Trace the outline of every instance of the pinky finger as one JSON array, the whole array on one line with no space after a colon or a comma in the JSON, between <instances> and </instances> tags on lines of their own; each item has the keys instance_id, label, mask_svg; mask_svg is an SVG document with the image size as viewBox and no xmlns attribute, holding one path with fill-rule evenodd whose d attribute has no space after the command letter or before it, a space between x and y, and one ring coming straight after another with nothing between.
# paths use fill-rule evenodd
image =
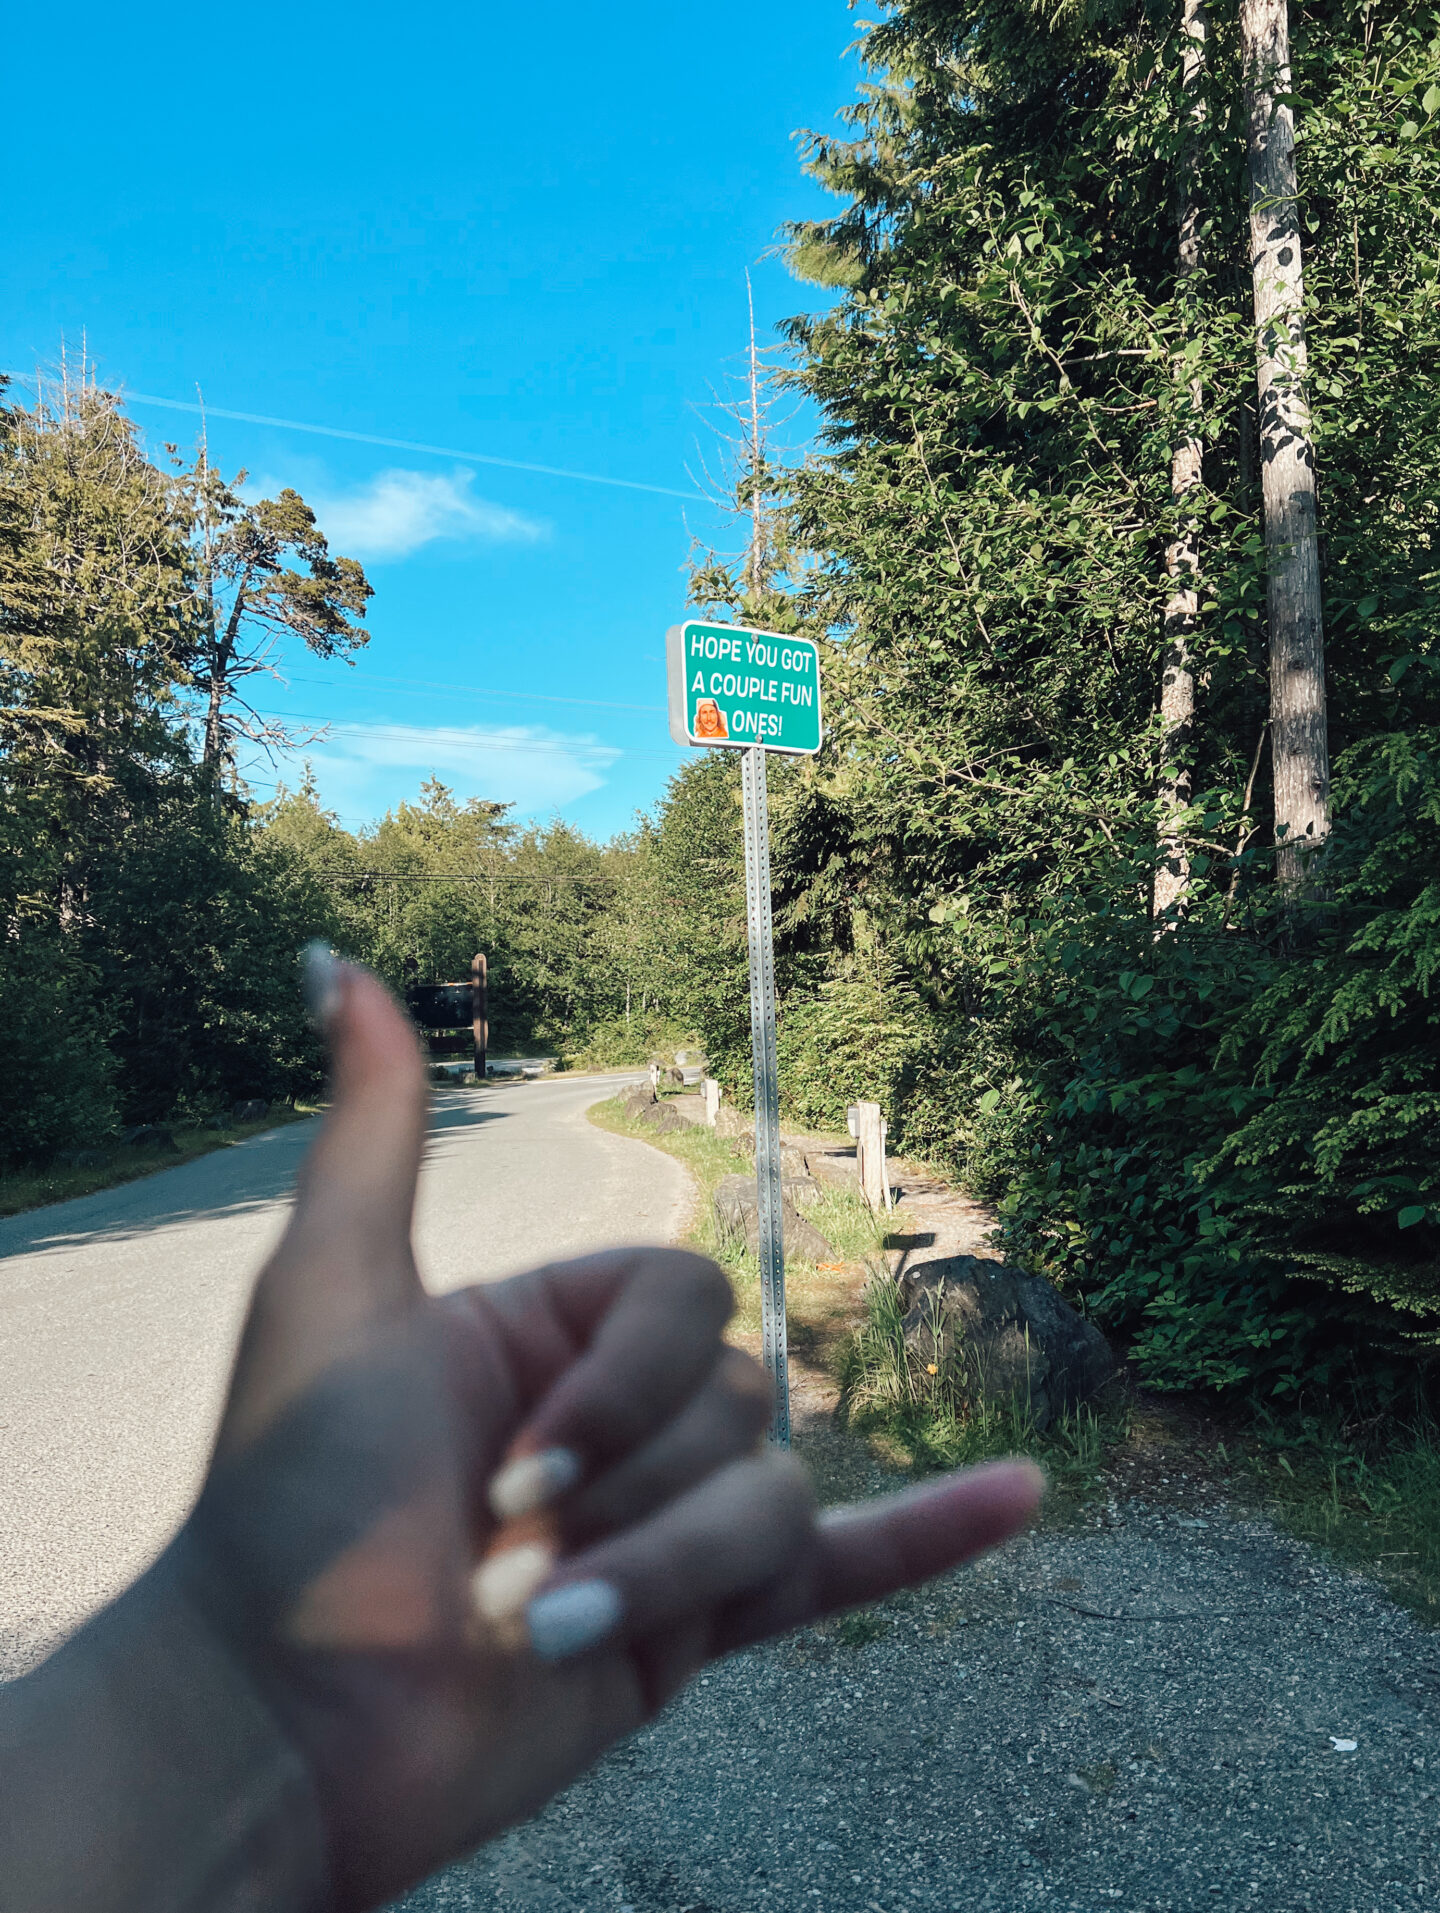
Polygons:
<instances>
[{"instance_id":1,"label":"pinky finger","mask_svg":"<svg viewBox=\"0 0 1440 1913\"><path fill-rule=\"evenodd\" d=\"M730 1602L717 1623L715 1651L722 1654L851 1607L871 1602L953 1568L1011 1537L1036 1511L1044 1492L1045 1475L1033 1462L1018 1460L983 1465L915 1490L827 1512L820 1518L805 1556L766 1587Z\"/></svg>"}]
</instances>

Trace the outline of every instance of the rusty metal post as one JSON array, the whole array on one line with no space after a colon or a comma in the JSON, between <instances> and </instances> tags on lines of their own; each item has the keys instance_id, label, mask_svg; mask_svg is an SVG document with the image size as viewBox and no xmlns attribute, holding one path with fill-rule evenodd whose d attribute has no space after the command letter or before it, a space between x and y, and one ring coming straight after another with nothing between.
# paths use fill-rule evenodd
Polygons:
<instances>
[{"instance_id":1,"label":"rusty metal post","mask_svg":"<svg viewBox=\"0 0 1440 1913\"><path fill-rule=\"evenodd\" d=\"M486 1075L488 1042L488 963L485 953L476 953L471 964L474 1056L474 1075L483 1083Z\"/></svg>"}]
</instances>

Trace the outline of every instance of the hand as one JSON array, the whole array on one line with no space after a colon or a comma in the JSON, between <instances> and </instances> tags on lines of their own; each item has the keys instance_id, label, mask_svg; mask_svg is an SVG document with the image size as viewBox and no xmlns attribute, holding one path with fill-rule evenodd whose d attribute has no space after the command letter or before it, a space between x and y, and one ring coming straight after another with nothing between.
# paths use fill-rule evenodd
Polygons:
<instances>
[{"instance_id":1,"label":"hand","mask_svg":"<svg viewBox=\"0 0 1440 1913\"><path fill-rule=\"evenodd\" d=\"M417 1277L409 1234L428 1100L421 1061L407 1021L373 977L337 964L325 976L334 1076L332 1105L305 1166L288 1230L257 1284L208 1481L179 1545L192 1597L267 1700L311 1772L325 1822L336 1907L373 1907L538 1807L618 1738L645 1722L707 1658L941 1571L1014 1531L1038 1503L1039 1473L1027 1464L1004 1464L818 1518L803 1469L791 1457L756 1451L770 1405L765 1373L721 1340L733 1303L720 1270L684 1252L636 1250L596 1256L440 1298L427 1298Z\"/></svg>"}]
</instances>

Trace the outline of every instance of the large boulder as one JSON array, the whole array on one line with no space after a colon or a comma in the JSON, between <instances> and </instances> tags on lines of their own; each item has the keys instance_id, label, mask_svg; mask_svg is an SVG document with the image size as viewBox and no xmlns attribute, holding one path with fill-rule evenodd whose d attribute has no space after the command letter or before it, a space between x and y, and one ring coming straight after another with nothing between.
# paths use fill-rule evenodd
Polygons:
<instances>
[{"instance_id":1,"label":"large boulder","mask_svg":"<svg viewBox=\"0 0 1440 1913\"><path fill-rule=\"evenodd\" d=\"M642 1116L649 1109L655 1106L657 1100L655 1088L649 1081L645 1080L631 1085L621 1094L620 1101L622 1109L630 1117Z\"/></svg>"},{"instance_id":2,"label":"large boulder","mask_svg":"<svg viewBox=\"0 0 1440 1913\"><path fill-rule=\"evenodd\" d=\"M1049 1282L1009 1265L968 1255L957 1255L907 1268L898 1282L906 1347L917 1364L950 1364L972 1398L998 1404L1014 1400L1043 1429L1060 1413L1095 1394L1114 1373L1115 1362L1104 1336L1063 1300Z\"/></svg>"},{"instance_id":3,"label":"large boulder","mask_svg":"<svg viewBox=\"0 0 1440 1913\"><path fill-rule=\"evenodd\" d=\"M759 1254L758 1190L754 1177L734 1174L720 1180L712 1201L719 1231L724 1238ZM813 1200L819 1189L806 1178L782 1179L782 1228L786 1257L813 1262L832 1259L834 1252L828 1240L800 1213L800 1206Z\"/></svg>"},{"instance_id":4,"label":"large boulder","mask_svg":"<svg viewBox=\"0 0 1440 1913\"><path fill-rule=\"evenodd\" d=\"M648 1106L640 1106L636 1112L638 1118L651 1128L661 1133L687 1133L693 1126L680 1111L676 1109L670 1101L658 1101Z\"/></svg>"}]
</instances>

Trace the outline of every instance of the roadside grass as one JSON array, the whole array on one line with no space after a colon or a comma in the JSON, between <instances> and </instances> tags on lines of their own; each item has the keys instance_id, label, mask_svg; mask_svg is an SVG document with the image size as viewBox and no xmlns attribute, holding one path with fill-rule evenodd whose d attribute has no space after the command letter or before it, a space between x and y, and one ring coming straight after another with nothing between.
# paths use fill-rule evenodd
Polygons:
<instances>
[{"instance_id":1,"label":"roadside grass","mask_svg":"<svg viewBox=\"0 0 1440 1913\"><path fill-rule=\"evenodd\" d=\"M884 1224L855 1193L828 1189L808 1216L835 1247L838 1267L787 1261L787 1295L792 1349L826 1370L840 1388L838 1429L812 1457L826 1501L893 1487L895 1473L922 1474L1021 1452L1044 1464L1052 1484L1046 1519L1066 1521L1084 1504L1118 1483L1113 1466L1123 1458L1129 1491L1168 1499L1182 1481L1251 1505L1283 1529L1375 1577L1395 1600L1432 1625L1440 1625L1440 1426L1426 1417L1378 1428L1362 1443L1336 1421L1216 1419L1214 1405L1153 1396L1120 1379L1094 1404L1081 1405L1041 1432L1026 1404L989 1405L968 1399L961 1376L916 1365L905 1350L898 1296L881 1259ZM710 1199L722 1176L753 1171L753 1158L703 1126L666 1134L625 1116L618 1100L593 1106L590 1120L672 1154L691 1171L700 1192L685 1244L721 1261L737 1293L739 1338L753 1346L759 1334L759 1284L755 1260L718 1236ZM843 1643L856 1647L872 1637L870 1616L849 1620Z\"/></svg>"},{"instance_id":2,"label":"roadside grass","mask_svg":"<svg viewBox=\"0 0 1440 1913\"><path fill-rule=\"evenodd\" d=\"M152 1145L117 1145L104 1149L104 1161L86 1166L67 1165L0 1173L0 1218L99 1192L186 1162L268 1130L310 1116L318 1111L320 1104L279 1105L259 1121L235 1125L219 1131L197 1125L176 1125L169 1129L176 1145L174 1150L161 1150Z\"/></svg>"},{"instance_id":3,"label":"roadside grass","mask_svg":"<svg viewBox=\"0 0 1440 1913\"><path fill-rule=\"evenodd\" d=\"M1051 1478L1054 1502L1068 1509L1097 1491L1108 1456L1127 1434L1124 1410L1081 1408L1042 1432L1025 1406L969 1405L952 1375L918 1375L904 1345L898 1296L882 1256L888 1218L874 1214L859 1192L828 1186L806 1216L835 1249L836 1261L819 1265L787 1257L785 1294L792 1354L827 1373L839 1389L839 1428L856 1439L887 1480L869 1478L865 1487L892 1486L895 1473L922 1474L1005 1455L1028 1454L1043 1462ZM618 1099L593 1106L589 1117L601 1127L640 1139L684 1162L698 1185L699 1199L684 1242L718 1261L730 1277L738 1301L734 1329L749 1346L759 1343L760 1295L757 1260L720 1235L710 1199L723 1176L753 1172L753 1157L699 1124L687 1132L661 1132L625 1114ZM820 1468L823 1494L843 1498L861 1486L861 1476L840 1455L813 1456Z\"/></svg>"},{"instance_id":4,"label":"roadside grass","mask_svg":"<svg viewBox=\"0 0 1440 1913\"><path fill-rule=\"evenodd\" d=\"M855 1316L854 1295L859 1263L880 1250L881 1228L860 1195L841 1188L826 1188L806 1216L835 1249L835 1261L818 1264L786 1256L786 1297L792 1350L801 1358L836 1374L839 1350ZM721 1179L732 1174L754 1174L754 1158L732 1141L701 1124L684 1131L660 1131L626 1114L618 1098L594 1105L588 1113L597 1126L640 1139L681 1161L691 1172L699 1191L683 1244L716 1260L729 1275L738 1305L732 1328L749 1341L758 1341L761 1325L758 1260L718 1230L711 1198Z\"/></svg>"},{"instance_id":5,"label":"roadside grass","mask_svg":"<svg viewBox=\"0 0 1440 1913\"><path fill-rule=\"evenodd\" d=\"M865 1436L883 1460L917 1474L950 1469L1001 1456L1029 1454L1046 1466L1053 1498L1073 1506L1099 1492L1108 1461L1129 1435L1129 1416L1123 1404L1079 1405L1041 1430L1028 1401L989 1402L969 1387L952 1349L939 1364L920 1364L906 1347L900 1298L893 1282L880 1273L865 1287L863 1319L850 1335L841 1369L841 1418L845 1426Z\"/></svg>"},{"instance_id":6,"label":"roadside grass","mask_svg":"<svg viewBox=\"0 0 1440 1913\"><path fill-rule=\"evenodd\" d=\"M1440 1425L1423 1413L1411 1421L1379 1426L1359 1442L1340 1425L1311 1418L1264 1422L1243 1436L1232 1459L1224 1442L1219 1443L1221 1458L1239 1463L1239 1489L1283 1529L1330 1552L1336 1559L1374 1575L1398 1603L1432 1626L1440 1626Z\"/></svg>"}]
</instances>

